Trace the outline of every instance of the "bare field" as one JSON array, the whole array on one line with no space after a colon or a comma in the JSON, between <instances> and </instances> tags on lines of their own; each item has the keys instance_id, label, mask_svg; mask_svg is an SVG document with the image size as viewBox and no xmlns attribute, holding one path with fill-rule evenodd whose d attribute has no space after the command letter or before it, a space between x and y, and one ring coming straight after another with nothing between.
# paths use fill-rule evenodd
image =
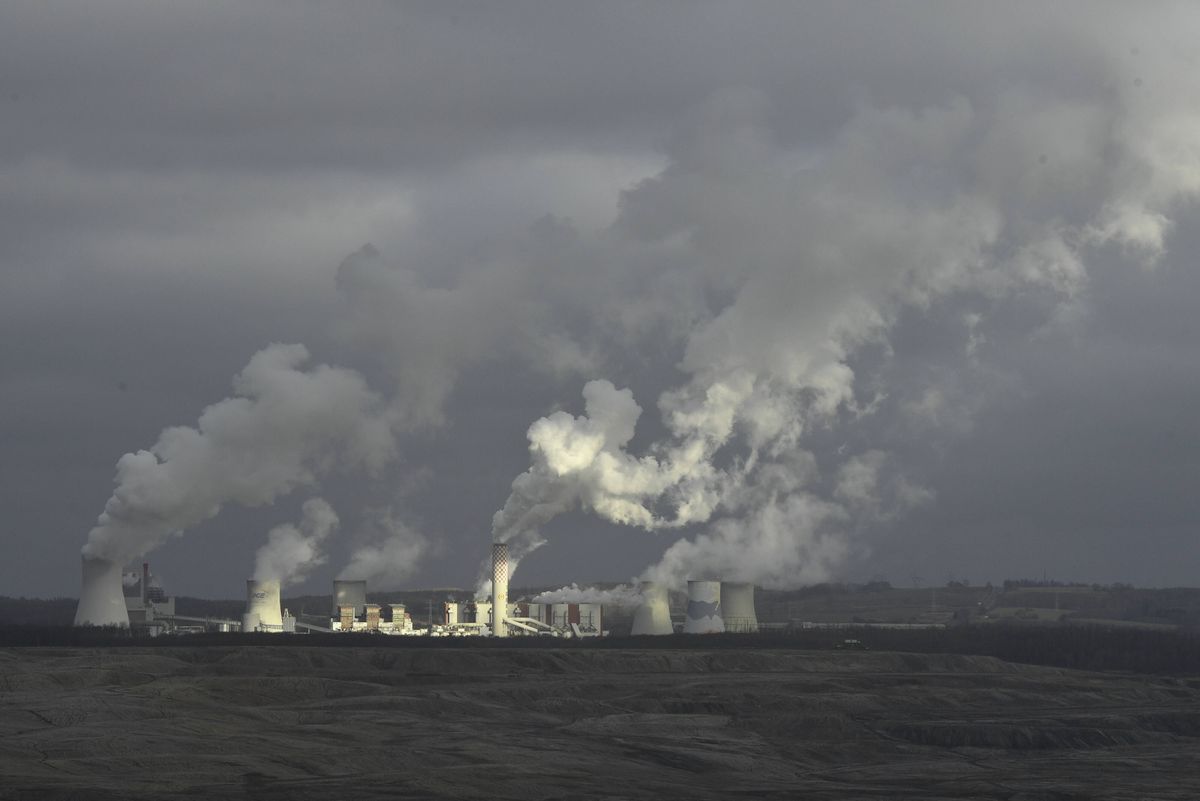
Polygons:
<instances>
[{"instance_id":1,"label":"bare field","mask_svg":"<svg viewBox=\"0 0 1200 801\"><path fill-rule=\"evenodd\" d=\"M1021 666L987 657L863 652L743 650L397 649L288 647L0 649L0 799L402 799L907 798L918 799L1200 799L1200 681Z\"/></svg>"}]
</instances>

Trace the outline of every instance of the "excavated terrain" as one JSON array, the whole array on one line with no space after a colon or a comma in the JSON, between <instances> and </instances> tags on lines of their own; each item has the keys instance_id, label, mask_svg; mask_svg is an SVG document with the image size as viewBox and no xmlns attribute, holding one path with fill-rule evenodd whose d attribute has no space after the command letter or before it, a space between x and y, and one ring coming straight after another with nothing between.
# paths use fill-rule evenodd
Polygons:
<instances>
[{"instance_id":1,"label":"excavated terrain","mask_svg":"<svg viewBox=\"0 0 1200 801\"><path fill-rule=\"evenodd\" d=\"M287 801L346 799L846 799L1200 799L1200 681L1062 670L1013 664L985 657L864 652L747 650L433 649L287 647L0 649L0 799L255 799Z\"/></svg>"}]
</instances>

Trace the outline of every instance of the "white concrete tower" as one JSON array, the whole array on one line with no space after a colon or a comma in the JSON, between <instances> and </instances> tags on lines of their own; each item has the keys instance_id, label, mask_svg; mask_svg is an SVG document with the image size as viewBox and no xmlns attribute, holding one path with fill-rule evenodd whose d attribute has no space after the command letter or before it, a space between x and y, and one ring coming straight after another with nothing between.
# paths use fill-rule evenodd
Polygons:
<instances>
[{"instance_id":1,"label":"white concrete tower","mask_svg":"<svg viewBox=\"0 0 1200 801\"><path fill-rule=\"evenodd\" d=\"M507 629L504 622L507 615L508 599L509 561L507 543L494 542L492 549L492 563L493 569L492 582L492 601L493 635L497 637L507 637Z\"/></svg>"},{"instance_id":2,"label":"white concrete tower","mask_svg":"<svg viewBox=\"0 0 1200 801\"><path fill-rule=\"evenodd\" d=\"M655 582L642 582L639 588L643 600L641 605L635 611L631 632L633 636L648 635L670 635L674 631L670 616L667 586Z\"/></svg>"},{"instance_id":3,"label":"white concrete tower","mask_svg":"<svg viewBox=\"0 0 1200 801\"><path fill-rule=\"evenodd\" d=\"M688 580L688 606L683 632L689 634L724 633L725 627L721 610L721 585L719 581L697 580Z\"/></svg>"},{"instance_id":4,"label":"white concrete tower","mask_svg":"<svg viewBox=\"0 0 1200 801\"><path fill-rule=\"evenodd\" d=\"M756 633L759 627L756 615L753 584L740 582L721 582L720 601L721 613L727 632L746 633Z\"/></svg>"},{"instance_id":5,"label":"white concrete tower","mask_svg":"<svg viewBox=\"0 0 1200 801\"><path fill-rule=\"evenodd\" d=\"M82 560L82 580L80 597L74 622L74 626L117 626L129 628L129 619L123 590L121 565L108 559L84 556Z\"/></svg>"},{"instance_id":6,"label":"white concrete tower","mask_svg":"<svg viewBox=\"0 0 1200 801\"><path fill-rule=\"evenodd\" d=\"M247 604L243 620L252 615L257 616L258 623L265 631L281 632L283 628L280 595L280 580L247 580Z\"/></svg>"}]
</instances>

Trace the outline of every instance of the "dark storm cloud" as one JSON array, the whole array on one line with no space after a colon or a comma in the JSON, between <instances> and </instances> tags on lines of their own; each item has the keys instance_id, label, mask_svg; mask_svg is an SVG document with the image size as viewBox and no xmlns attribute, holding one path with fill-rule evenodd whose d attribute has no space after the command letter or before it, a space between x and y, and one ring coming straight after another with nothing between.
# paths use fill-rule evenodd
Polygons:
<instances>
[{"instance_id":1,"label":"dark storm cloud","mask_svg":"<svg viewBox=\"0 0 1200 801\"><path fill-rule=\"evenodd\" d=\"M2 559L0 592L73 592L77 549L105 502L115 461L229 394L229 378L269 342L304 342L318 357L356 370L389 402L401 454L382 477L322 476L320 490L342 522L318 587L357 553L396 555L391 576L425 584L472 581L490 520L529 461L525 429L547 417L532 473L573 462L604 420L621 428L624 411L568 421L589 378L630 387L642 412L628 449L612 438L596 452L612 462L536 488L567 514L538 532L550 545L528 556L521 577L549 582L633 576L683 534L659 570L721 569L781 584L843 574L1025 571L1018 553L1040 551L1039 565L1077 578L1121 579L1125 549L1169 552L1195 514L1183 477L1194 469L1193 385L1195 210L1182 204L1199 189L1193 11L1189 6L888 4L362 4L61 5L29 1L0 9L0 388L5 552L26 560ZM248 572L268 529L300 519L299 494L264 510L231 509L154 554L179 591L207 594ZM1182 582L1194 567L1165 557L1138 565L1139 581ZM614 521L648 510L655 535L577 515L578 506Z\"/></svg>"}]
</instances>

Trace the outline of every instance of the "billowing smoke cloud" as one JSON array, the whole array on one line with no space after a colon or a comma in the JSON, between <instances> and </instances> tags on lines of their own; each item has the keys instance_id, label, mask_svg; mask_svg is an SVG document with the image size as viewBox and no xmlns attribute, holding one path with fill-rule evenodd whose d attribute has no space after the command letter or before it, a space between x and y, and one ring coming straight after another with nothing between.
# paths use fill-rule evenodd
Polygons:
<instances>
[{"instance_id":1,"label":"billowing smoke cloud","mask_svg":"<svg viewBox=\"0 0 1200 801\"><path fill-rule=\"evenodd\" d=\"M313 568L325 563L327 558L322 549L324 541L339 524L339 518L331 506L322 498L311 498L303 504L300 525L286 524L273 528L268 534L267 542L257 551L254 574L254 580L279 580L282 586L298 583L305 579Z\"/></svg>"},{"instance_id":2,"label":"billowing smoke cloud","mask_svg":"<svg viewBox=\"0 0 1200 801\"><path fill-rule=\"evenodd\" d=\"M594 587L580 587L573 582L571 585L539 594L531 600L535 603L549 604L558 603L595 603L633 608L641 604L643 599L641 593L634 587L622 584L607 590Z\"/></svg>"},{"instance_id":3,"label":"billowing smoke cloud","mask_svg":"<svg viewBox=\"0 0 1200 801\"><path fill-rule=\"evenodd\" d=\"M648 245L681 241L696 260L696 274L733 300L688 333L679 367L687 378L657 400L667 435L636 454L628 450L641 410L630 393L602 380L586 384L584 415L555 412L529 426L531 466L513 482L511 495L493 520L495 537L511 542L518 557L543 544L545 524L564 511L580 507L612 522L656 530L706 525L691 538L675 543L645 577L676 583L690 574L723 576L777 586L822 579L854 548L851 534L868 523L880 523L934 498L881 448L842 446L818 459L806 446L815 435L834 439L890 402L936 412L942 389L926 386L922 403L889 397L889 387L858 384L854 358L868 349L887 355L890 333L902 314L924 314L952 298L973 303L960 350L970 363L985 340L980 330L992 309L1017 295L1042 298L1043 325L1086 303L1088 259L1101 250L1119 248L1134 265L1150 266L1162 255L1171 205L1200 191L1200 139L1185 142L1178 132L1200 125L1200 117L1127 94L1063 98L1042 87L1008 87L1003 93L915 108L863 105L825 150L808 153L791 149L773 137L766 96L750 90L716 95L695 126L675 142L669 167L625 193L615 231Z\"/></svg>"},{"instance_id":4,"label":"billowing smoke cloud","mask_svg":"<svg viewBox=\"0 0 1200 801\"><path fill-rule=\"evenodd\" d=\"M969 379L987 363L992 316L1013 299L1029 299L1034 312L1017 324L1040 330L1085 317L1095 255L1151 270L1167 249L1175 206L1200 192L1200 130L1190 8L1150 20L1139 11L1069 9L1033 28L1021 16L943 27L903 11L890 22L908 27L865 55L840 43L875 34L836 15L777 30L811 30L813 61L746 59L746 88L722 89L731 74L704 61L694 76L671 73L646 96L640 83L611 116L619 126L641 115L648 95L696 106L653 123L654 135L674 124L662 168L621 194L612 226L588 231L550 215L480 256L461 247L432 267L402 258L394 265L368 245L345 259L337 274L346 309L336 328L345 343L380 357L393 382L385 405L354 372L325 367L304 370L301 346L272 346L254 358L235 384L236 396L207 409L196 428L169 428L150 450L126 455L118 465L118 487L87 544L87 552L127 560L233 503L262 505L332 469L381 466L394 451L392 432L442 424L459 374L488 361L540 374L614 377L585 384L582 415L555 411L529 426L531 464L493 520L494 535L511 543L514 564L544 542L547 523L577 507L616 523L682 536L645 575L673 583L694 572L781 586L824 578L856 548L855 532L890 521L935 496L886 443L850 436L865 421L891 414L936 435L967 430L982 404ZM901 318L950 312L962 321L956 377L871 375L864 354L886 363ZM423 538L387 513L372 544L358 550L343 575L399 580L423 551ZM648 365L671 386L654 388L662 434L643 446L633 436L643 410L625 384ZM1132 61L1124 58L1124 37L1157 42ZM848 93L842 80L806 84L812 70L864 87ZM931 52L913 61L908 36ZM809 101L823 107L807 122ZM483 154L507 162L509 151Z\"/></svg>"},{"instance_id":5,"label":"billowing smoke cloud","mask_svg":"<svg viewBox=\"0 0 1200 801\"><path fill-rule=\"evenodd\" d=\"M367 580L369 585L381 589L394 589L413 573L419 561L428 551L429 543L426 537L418 530L397 517L393 509L376 509L365 512L364 537L368 542L354 550L349 563L338 575L338 579L353 580Z\"/></svg>"},{"instance_id":6,"label":"billowing smoke cloud","mask_svg":"<svg viewBox=\"0 0 1200 801\"><path fill-rule=\"evenodd\" d=\"M117 462L116 488L89 537L83 553L124 562L149 552L169 537L216 515L228 502L251 506L267 504L298 487L314 485L321 475L334 469L379 469L394 456L395 446L391 425L382 401L355 371L323 365L303 368L310 355L302 344L274 344L257 353L234 379L234 396L205 408L196 426L166 428L151 449L127 454Z\"/></svg>"},{"instance_id":7,"label":"billowing smoke cloud","mask_svg":"<svg viewBox=\"0 0 1200 801\"><path fill-rule=\"evenodd\" d=\"M452 288L437 286L413 269L386 261L374 245L367 244L343 260L337 271L337 285L345 301L345 312L334 327L341 338L379 359L394 381L393 409L399 426L415 429L444 424L444 406L462 371L487 359L496 360L516 356L531 367L548 373L573 372L593 366L590 358L570 336L550 325L537 285L538 266L528 264L490 264L461 276Z\"/></svg>"}]
</instances>

